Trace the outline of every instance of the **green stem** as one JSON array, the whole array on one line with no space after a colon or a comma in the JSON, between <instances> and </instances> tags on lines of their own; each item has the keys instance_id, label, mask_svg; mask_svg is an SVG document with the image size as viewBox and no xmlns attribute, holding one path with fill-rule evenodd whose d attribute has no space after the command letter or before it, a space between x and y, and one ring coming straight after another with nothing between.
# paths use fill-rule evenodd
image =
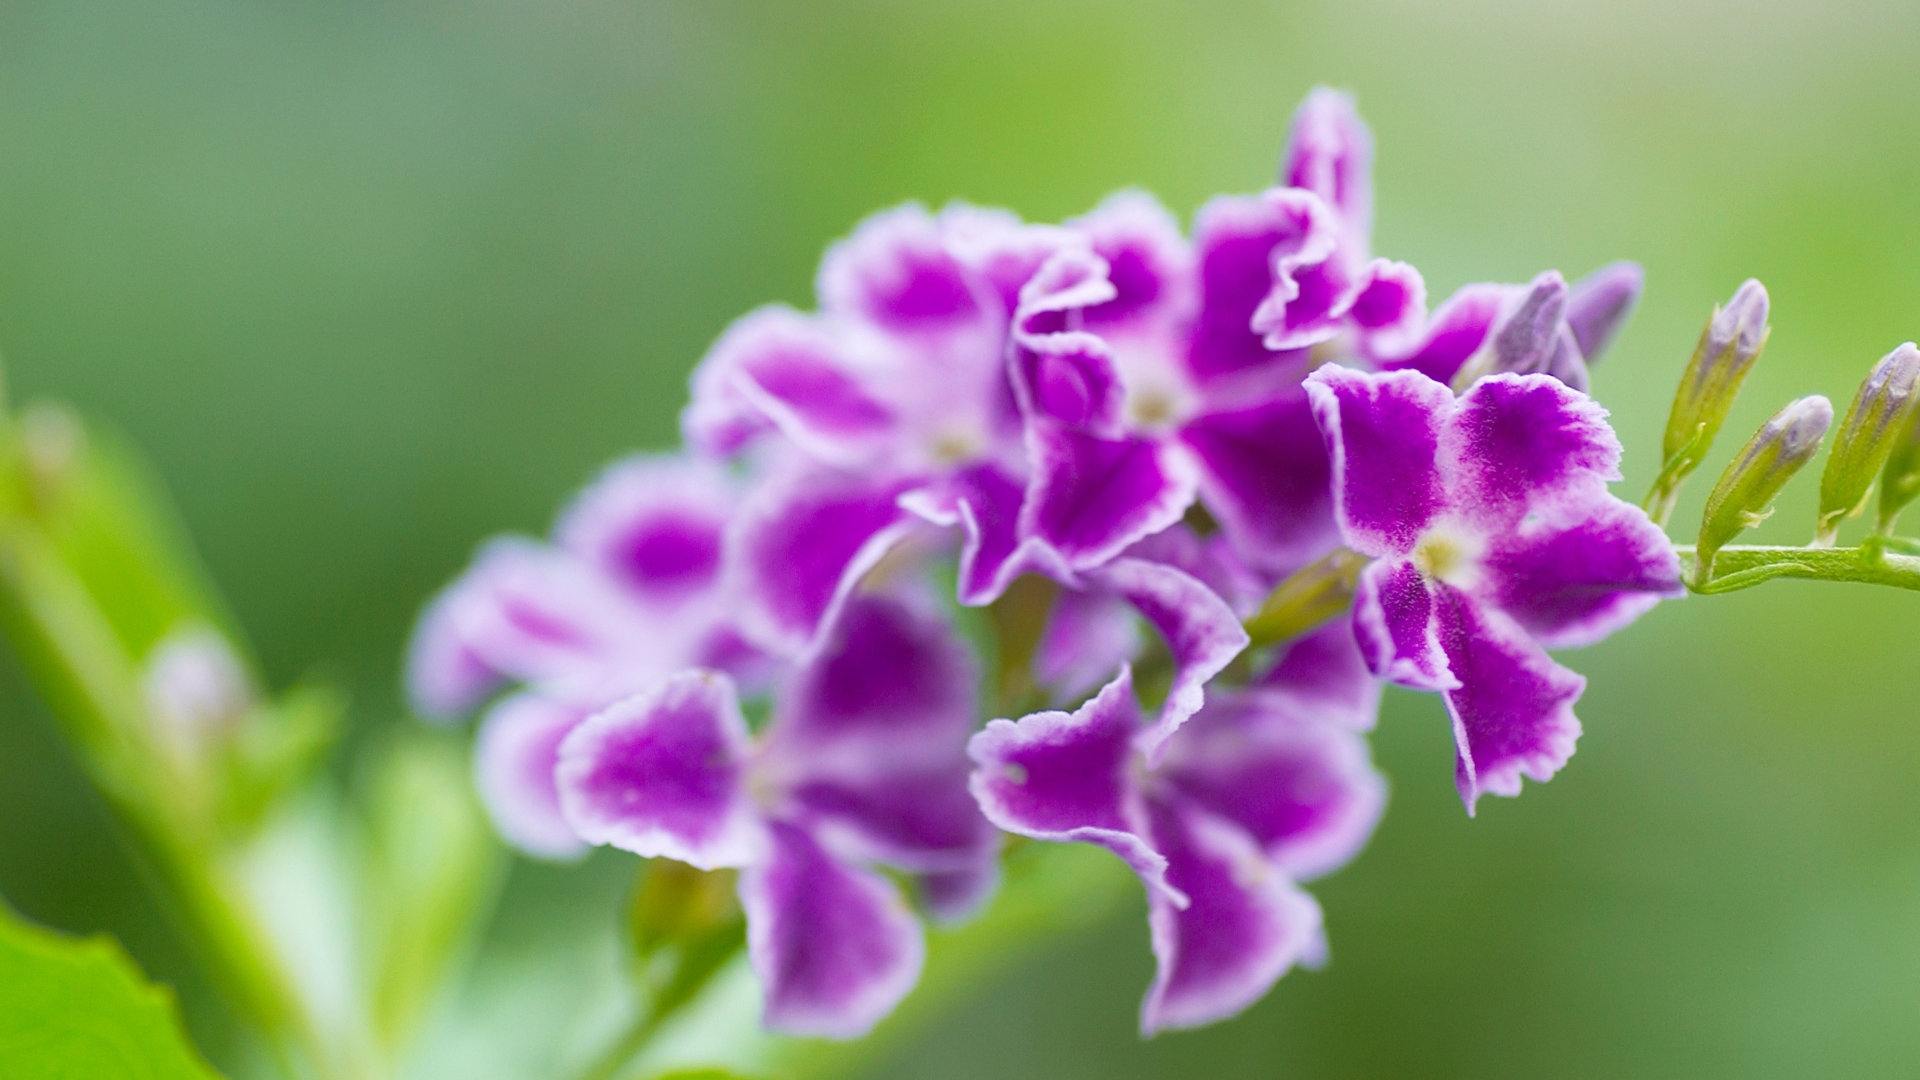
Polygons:
<instances>
[{"instance_id":1,"label":"green stem","mask_svg":"<svg viewBox=\"0 0 1920 1080\"><path fill-rule=\"evenodd\" d=\"M264 1033L277 1061L290 1077L302 1075L295 1061L303 1057L323 1076L330 1075L328 1044L313 1026L265 934L223 866L217 846L188 795L193 789L173 756L154 739L139 691L136 667L84 585L73 576L40 530L15 522L0 528L0 591L5 593L8 628L74 744L80 761L127 828L138 837L200 959L233 1004Z\"/></svg>"},{"instance_id":2,"label":"green stem","mask_svg":"<svg viewBox=\"0 0 1920 1080\"><path fill-rule=\"evenodd\" d=\"M1863 583L1920 590L1920 556L1902 551L1908 545L1876 538L1858 547L1830 548L1775 546L1727 546L1710 555L1709 574L1701 575L1694 545L1675 545L1683 563L1683 577L1691 591L1702 594L1732 592L1783 577L1811 580Z\"/></svg>"},{"instance_id":3,"label":"green stem","mask_svg":"<svg viewBox=\"0 0 1920 1080\"><path fill-rule=\"evenodd\" d=\"M665 1017L657 1010L647 1006L641 1010L616 1041L585 1067L574 1075L575 1080L611 1080L627 1069L647 1046Z\"/></svg>"}]
</instances>

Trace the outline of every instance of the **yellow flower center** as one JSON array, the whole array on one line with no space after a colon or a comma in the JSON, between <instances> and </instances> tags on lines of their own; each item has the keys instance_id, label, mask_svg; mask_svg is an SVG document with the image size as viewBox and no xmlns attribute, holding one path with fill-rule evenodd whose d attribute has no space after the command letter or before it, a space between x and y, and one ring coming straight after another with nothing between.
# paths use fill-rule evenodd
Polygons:
<instances>
[{"instance_id":1,"label":"yellow flower center","mask_svg":"<svg viewBox=\"0 0 1920 1080\"><path fill-rule=\"evenodd\" d=\"M1442 529L1436 529L1428 532L1420 538L1412 554L1412 560L1417 569L1430 580L1445 581L1456 586L1469 587L1477 576L1481 545L1470 535L1465 536Z\"/></svg>"}]
</instances>

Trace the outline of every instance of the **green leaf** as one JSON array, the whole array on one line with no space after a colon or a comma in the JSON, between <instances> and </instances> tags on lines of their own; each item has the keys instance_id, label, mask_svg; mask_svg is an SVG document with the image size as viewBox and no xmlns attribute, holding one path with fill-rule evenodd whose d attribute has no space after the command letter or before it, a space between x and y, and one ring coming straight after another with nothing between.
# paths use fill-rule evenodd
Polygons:
<instances>
[{"instance_id":1,"label":"green leaf","mask_svg":"<svg viewBox=\"0 0 1920 1080\"><path fill-rule=\"evenodd\" d=\"M88 1080L109 1077L131 1080L210 1080L216 1075L187 1040L171 993L148 982L117 944L105 936L76 939L31 926L0 904L0 1075L12 1080Z\"/></svg>"},{"instance_id":2,"label":"green leaf","mask_svg":"<svg viewBox=\"0 0 1920 1080\"><path fill-rule=\"evenodd\" d=\"M366 777L365 910L374 914L366 946L375 1032L388 1049L403 1046L466 953L493 906L505 867L504 854L475 798L465 749L449 737L427 732L414 732L372 750Z\"/></svg>"},{"instance_id":3,"label":"green leaf","mask_svg":"<svg viewBox=\"0 0 1920 1080\"><path fill-rule=\"evenodd\" d=\"M62 559L87 586L131 656L142 657L171 630L185 623L203 622L219 629L252 667L244 633L204 569L161 479L131 442L106 425L83 421L60 405L36 405L23 414L19 425L34 496L32 514L60 551ZM63 444L64 451L36 451L37 444Z\"/></svg>"},{"instance_id":4,"label":"green leaf","mask_svg":"<svg viewBox=\"0 0 1920 1080\"><path fill-rule=\"evenodd\" d=\"M338 688L322 683L307 683L293 687L276 700L258 705L230 735L223 749L224 782L222 811L228 824L243 832L256 826L276 802L305 785L323 765L347 725L347 698Z\"/></svg>"}]
</instances>

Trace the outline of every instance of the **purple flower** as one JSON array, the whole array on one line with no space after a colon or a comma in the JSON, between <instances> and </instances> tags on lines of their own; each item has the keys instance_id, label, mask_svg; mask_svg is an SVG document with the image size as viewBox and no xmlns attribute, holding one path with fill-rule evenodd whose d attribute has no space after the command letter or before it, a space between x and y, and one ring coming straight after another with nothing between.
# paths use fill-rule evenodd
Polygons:
<instances>
[{"instance_id":1,"label":"purple flower","mask_svg":"<svg viewBox=\"0 0 1920 1080\"><path fill-rule=\"evenodd\" d=\"M959 463L1018 452L1018 425L1005 384L1004 347L1011 292L1039 265L1057 231L1023 225L1009 215L956 205L936 216L910 204L873 215L825 254L818 277L819 312L809 314L778 306L763 308L739 320L716 344L693 375L693 398L682 420L691 446L729 456L764 434L777 432L814 460L852 468L882 464L899 471L936 473Z\"/></svg>"},{"instance_id":2,"label":"purple flower","mask_svg":"<svg viewBox=\"0 0 1920 1080\"><path fill-rule=\"evenodd\" d=\"M683 458L633 458L610 466L561 516L552 545L515 537L486 544L467 571L430 604L414 634L407 670L408 691L423 716L449 717L468 712L505 683L525 688L492 706L481 726L475 760L477 789L502 836L531 855L567 859L585 850L561 816L551 776L559 742L585 716L689 666L715 667L757 686L768 677L769 659L744 642L732 614L722 541L738 495L723 470Z\"/></svg>"},{"instance_id":3,"label":"purple flower","mask_svg":"<svg viewBox=\"0 0 1920 1080\"><path fill-rule=\"evenodd\" d=\"M1251 321L1270 348L1298 348L1350 334L1362 343L1402 339L1417 329L1425 309L1425 285L1419 273L1408 264L1370 258L1372 137L1349 95L1323 87L1314 89L1298 109L1280 171L1281 188L1266 194L1267 201L1292 207L1292 212L1312 221L1308 240L1298 252L1274 252L1274 284Z\"/></svg>"},{"instance_id":4,"label":"purple flower","mask_svg":"<svg viewBox=\"0 0 1920 1080\"><path fill-rule=\"evenodd\" d=\"M925 950L919 925L896 885L871 868L880 863L923 877L925 902L938 917L957 917L982 901L991 889L997 840L968 795L963 743L973 723L976 670L970 654L942 620L901 597L866 593L842 607L817 655L782 688L768 731L750 737L727 676L707 671L689 671L593 716L572 730L560 747L556 781L565 818L584 840L707 868L740 867L739 893L748 921L749 959L764 989L766 1026L790 1033L848 1039L862 1035L897 1004L917 979Z\"/></svg>"},{"instance_id":5,"label":"purple flower","mask_svg":"<svg viewBox=\"0 0 1920 1080\"><path fill-rule=\"evenodd\" d=\"M1042 712L1014 721L996 720L971 740L972 790L990 821L1004 829L1040 840L1090 842L1114 851L1140 876L1148 891L1151 935L1159 970L1140 1013L1142 1033L1205 1025L1245 1010L1295 963L1316 965L1326 957L1319 907L1296 883L1340 867L1365 844L1384 804L1384 784L1371 765L1360 730L1371 723L1377 688L1361 664L1348 634L1322 632L1295 645L1265 677L1244 690L1213 693L1204 709L1167 743L1162 765L1150 769L1140 747L1152 737L1140 716L1127 669L1075 713Z\"/></svg>"},{"instance_id":6,"label":"purple flower","mask_svg":"<svg viewBox=\"0 0 1920 1080\"><path fill-rule=\"evenodd\" d=\"M1498 375L1482 380L1460 397L1416 370L1374 374L1327 366L1305 383L1332 456L1335 510L1346 546L1377 559L1361 576L1352 624L1372 671L1407 686L1442 692L1453 719L1458 752L1457 783L1471 813L1479 794L1517 795L1523 775L1544 782L1570 757L1581 728L1572 711L1585 680L1551 660L1544 649L1593 644L1681 589L1677 557L1665 536L1641 510L1610 495L1606 483L1618 479L1619 445L1598 404L1547 375Z\"/></svg>"},{"instance_id":7,"label":"purple flower","mask_svg":"<svg viewBox=\"0 0 1920 1080\"><path fill-rule=\"evenodd\" d=\"M1334 547L1325 453L1299 382L1317 347L1368 355L1412 347L1424 317L1424 284L1411 266L1370 257L1372 139L1347 96L1321 88L1300 107L1283 161L1280 186L1257 196L1215 198L1199 211L1189 245L1168 213L1143 193L1122 193L1069 225L1083 245L1057 250L1023 289L1014 318L1013 388L1027 418L1027 449L1032 472L1019 524L1020 538L1042 543L1052 559L1076 571L1095 566L1176 521L1200 497L1250 564L1284 573Z\"/></svg>"},{"instance_id":8,"label":"purple flower","mask_svg":"<svg viewBox=\"0 0 1920 1080\"><path fill-rule=\"evenodd\" d=\"M1022 284L1067 235L1058 229L1024 225L1008 214L955 205L936 215L910 204L872 216L824 256L818 282L819 313L769 307L744 318L721 338L693 376L694 397L682 419L690 444L710 454L733 455L753 447L771 461L768 474L732 531L748 631L757 643L782 655L799 656L814 646L836 603L875 562L924 523L963 529L961 599L984 604L1042 557L1011 534L1027 474L1021 422L1006 374L1006 343L1012 304Z\"/></svg>"},{"instance_id":9,"label":"purple flower","mask_svg":"<svg viewBox=\"0 0 1920 1080\"><path fill-rule=\"evenodd\" d=\"M1017 522L1017 535L1072 572L1098 566L1133 544L1174 524L1200 495L1250 562L1295 567L1328 550L1336 541L1329 512L1325 450L1315 434L1299 378L1307 363L1304 350L1269 351L1249 323L1273 278L1267 254L1285 239L1259 201L1209 203L1196 225L1197 262L1169 216L1144 196L1129 194L1112 199L1075 226L1088 245L1059 251L1026 286L1015 320L1014 386L1027 418L1027 450L1032 469Z\"/></svg>"}]
</instances>

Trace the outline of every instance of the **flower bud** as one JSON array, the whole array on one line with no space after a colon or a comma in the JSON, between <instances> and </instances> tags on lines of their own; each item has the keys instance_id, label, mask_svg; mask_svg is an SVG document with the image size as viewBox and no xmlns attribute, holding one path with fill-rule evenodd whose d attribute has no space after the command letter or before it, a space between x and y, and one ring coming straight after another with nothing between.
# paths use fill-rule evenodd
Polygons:
<instances>
[{"instance_id":1,"label":"flower bud","mask_svg":"<svg viewBox=\"0 0 1920 1080\"><path fill-rule=\"evenodd\" d=\"M1768 295L1759 281L1751 279L1742 284L1725 307L1716 307L1677 390L1663 442L1663 457L1670 462L1684 452L1688 458L1674 479L1689 473L1703 458L1767 339Z\"/></svg>"},{"instance_id":2,"label":"flower bud","mask_svg":"<svg viewBox=\"0 0 1920 1080\"><path fill-rule=\"evenodd\" d=\"M1518 303L1498 325L1485 345L1460 368L1453 381L1455 392L1463 392L1479 379L1496 374L1548 372L1554 364L1556 350L1565 329L1564 322L1568 304L1568 286L1558 271L1546 271L1536 277ZM1576 349L1571 333L1567 332L1567 347Z\"/></svg>"},{"instance_id":3,"label":"flower bud","mask_svg":"<svg viewBox=\"0 0 1920 1080\"><path fill-rule=\"evenodd\" d=\"M1570 388L1586 394L1590 387L1588 366L1580 351L1575 335L1569 326L1564 323L1558 327L1555 339L1546 364L1543 370Z\"/></svg>"},{"instance_id":4,"label":"flower bud","mask_svg":"<svg viewBox=\"0 0 1920 1080\"><path fill-rule=\"evenodd\" d=\"M1890 536L1900 512L1920 493L1920 409L1916 409L1892 440L1893 444L1882 473L1880 492L1879 519L1876 532ZM1905 348L1913 348L1910 342Z\"/></svg>"},{"instance_id":5,"label":"flower bud","mask_svg":"<svg viewBox=\"0 0 1920 1080\"><path fill-rule=\"evenodd\" d=\"M1644 274L1639 264L1623 261L1602 266L1574 284L1570 289L1565 319L1585 363L1591 365L1599 359L1632 312L1644 287Z\"/></svg>"},{"instance_id":6,"label":"flower bud","mask_svg":"<svg viewBox=\"0 0 1920 1080\"><path fill-rule=\"evenodd\" d=\"M193 747L239 724L256 702L252 683L240 660L224 637L209 627L191 623L170 633L153 648L144 665L144 691L153 718L167 737L183 747Z\"/></svg>"},{"instance_id":7,"label":"flower bud","mask_svg":"<svg viewBox=\"0 0 1920 1080\"><path fill-rule=\"evenodd\" d=\"M1706 580L1714 553L1744 529L1762 522L1771 512L1771 504L1793 475L1814 456L1833 419L1832 405L1824 396L1814 395L1794 401L1774 415L1752 438L1720 477L1707 501L1696 551L1699 580Z\"/></svg>"},{"instance_id":8,"label":"flower bud","mask_svg":"<svg viewBox=\"0 0 1920 1080\"><path fill-rule=\"evenodd\" d=\"M1360 573L1371 560L1343 546L1291 575L1274 588L1256 613L1244 624L1251 639L1250 648L1257 648L1287 640L1309 632L1347 609L1351 603Z\"/></svg>"},{"instance_id":9,"label":"flower bud","mask_svg":"<svg viewBox=\"0 0 1920 1080\"><path fill-rule=\"evenodd\" d=\"M1834 542L1841 521L1854 516L1863 508L1875 479L1920 404L1920 349L1907 342L1882 359L1863 381L1839 429L1822 476L1815 545L1829 546Z\"/></svg>"},{"instance_id":10,"label":"flower bud","mask_svg":"<svg viewBox=\"0 0 1920 1080\"><path fill-rule=\"evenodd\" d=\"M1535 278L1524 298L1491 342L1495 373L1511 372L1524 373L1544 370L1550 361L1559 329L1567 308L1568 289L1563 277L1556 271L1546 271Z\"/></svg>"}]
</instances>

